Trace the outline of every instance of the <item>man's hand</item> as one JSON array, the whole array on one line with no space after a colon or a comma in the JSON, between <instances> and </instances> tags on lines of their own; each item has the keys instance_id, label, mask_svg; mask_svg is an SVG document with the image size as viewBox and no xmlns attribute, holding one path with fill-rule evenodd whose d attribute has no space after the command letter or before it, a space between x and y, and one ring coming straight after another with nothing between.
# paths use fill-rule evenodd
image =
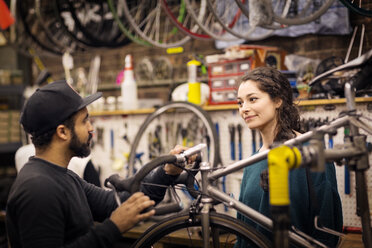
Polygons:
<instances>
[{"instance_id":1,"label":"man's hand","mask_svg":"<svg viewBox=\"0 0 372 248\"><path fill-rule=\"evenodd\" d=\"M182 171L182 169L178 167L173 165L174 164L166 164L164 167L164 171L169 175L179 175ZM176 145L170 152L170 154L175 155L175 154L179 154L188 149L190 148L179 145Z\"/></svg>"},{"instance_id":2,"label":"man's hand","mask_svg":"<svg viewBox=\"0 0 372 248\"><path fill-rule=\"evenodd\" d=\"M145 213L140 213L145 209L155 204L155 202L141 192L137 192L130 197L121 205L114 211L112 213L110 218L113 223L117 226L122 233L127 231L140 221L149 218L155 214L155 209Z\"/></svg>"}]
</instances>

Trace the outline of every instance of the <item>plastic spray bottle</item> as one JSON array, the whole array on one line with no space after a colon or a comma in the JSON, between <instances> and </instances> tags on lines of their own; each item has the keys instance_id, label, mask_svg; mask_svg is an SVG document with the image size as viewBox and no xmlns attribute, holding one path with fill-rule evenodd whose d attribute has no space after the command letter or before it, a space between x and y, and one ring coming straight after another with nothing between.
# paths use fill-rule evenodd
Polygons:
<instances>
[{"instance_id":1,"label":"plastic spray bottle","mask_svg":"<svg viewBox=\"0 0 372 248\"><path fill-rule=\"evenodd\" d=\"M125 58L124 80L122 81L121 85L122 107L123 110L129 110L138 109L138 102L137 85L134 76L132 62L132 55L128 54Z\"/></svg>"}]
</instances>

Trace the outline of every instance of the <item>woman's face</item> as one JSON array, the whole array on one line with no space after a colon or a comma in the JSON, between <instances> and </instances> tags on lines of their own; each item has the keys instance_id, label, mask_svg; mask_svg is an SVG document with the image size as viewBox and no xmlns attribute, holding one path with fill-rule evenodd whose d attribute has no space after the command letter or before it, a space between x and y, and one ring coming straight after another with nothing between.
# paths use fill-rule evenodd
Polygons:
<instances>
[{"instance_id":1,"label":"woman's face","mask_svg":"<svg viewBox=\"0 0 372 248\"><path fill-rule=\"evenodd\" d=\"M237 100L239 108L239 112L241 116L244 120L247 125L250 129L254 129L263 130L269 127L274 127L276 124L276 109L280 107L281 103L281 100L274 102L267 93L262 91L257 87L257 82L249 80L241 84L238 90L238 95Z\"/></svg>"}]
</instances>

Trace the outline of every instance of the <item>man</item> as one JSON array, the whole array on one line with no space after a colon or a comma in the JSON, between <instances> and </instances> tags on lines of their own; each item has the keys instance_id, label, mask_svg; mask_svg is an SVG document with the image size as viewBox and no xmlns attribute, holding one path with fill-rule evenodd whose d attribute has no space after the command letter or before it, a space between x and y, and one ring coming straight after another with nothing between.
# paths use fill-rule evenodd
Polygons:
<instances>
[{"instance_id":1,"label":"man","mask_svg":"<svg viewBox=\"0 0 372 248\"><path fill-rule=\"evenodd\" d=\"M113 192L102 189L86 182L66 167L73 156L84 157L90 155L90 145L93 129L86 106L101 97L102 93L97 93L83 99L66 81L56 81L37 90L27 101L22 111L21 122L26 132L30 134L36 150L35 154L19 173L13 185L9 195L6 212L6 220L9 239L12 248L23 247L110 247L121 238L121 234L129 229L137 223L153 215L155 210L142 213L142 211L158 202L163 198L165 190L160 187L145 188L129 197L127 193L121 195L121 201L126 200L121 206L117 207ZM148 182L166 185L170 183L180 171L175 166L167 164L164 168L160 167L147 177ZM151 192L151 200L145 193Z\"/></svg>"}]
</instances>

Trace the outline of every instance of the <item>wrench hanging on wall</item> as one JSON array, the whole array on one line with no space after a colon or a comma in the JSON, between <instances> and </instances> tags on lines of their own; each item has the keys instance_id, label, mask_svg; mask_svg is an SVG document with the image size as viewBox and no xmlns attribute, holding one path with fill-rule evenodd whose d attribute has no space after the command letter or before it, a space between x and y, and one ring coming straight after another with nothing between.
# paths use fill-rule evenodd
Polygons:
<instances>
[{"instance_id":1,"label":"wrench hanging on wall","mask_svg":"<svg viewBox=\"0 0 372 248\"><path fill-rule=\"evenodd\" d=\"M235 161L235 128L234 124L229 124L228 129L229 127L230 139L230 149L231 157L230 155L231 160Z\"/></svg>"}]
</instances>

